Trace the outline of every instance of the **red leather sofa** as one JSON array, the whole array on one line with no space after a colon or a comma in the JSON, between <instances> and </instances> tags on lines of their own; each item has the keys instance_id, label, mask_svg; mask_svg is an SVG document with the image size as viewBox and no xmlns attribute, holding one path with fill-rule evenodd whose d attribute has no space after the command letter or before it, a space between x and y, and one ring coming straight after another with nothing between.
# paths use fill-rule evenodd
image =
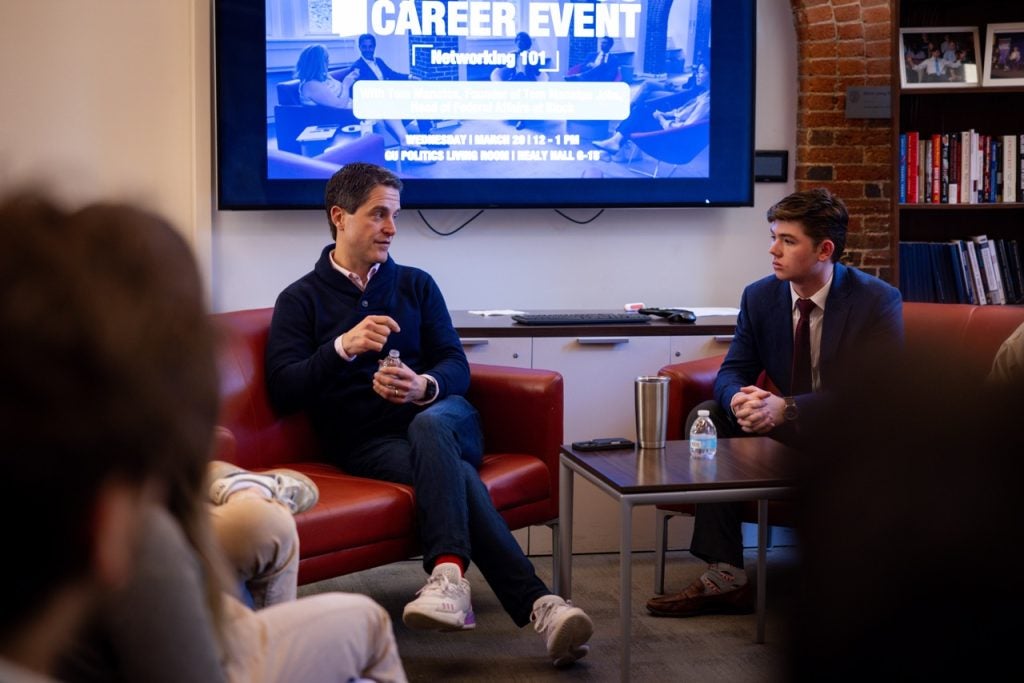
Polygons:
<instances>
[{"instance_id":1,"label":"red leather sofa","mask_svg":"<svg viewBox=\"0 0 1024 683\"><path fill-rule=\"evenodd\" d=\"M1024 320L1024 307L956 304L904 303L903 310L906 348L908 352L933 364L958 372L960 377L969 382L982 382L987 375L999 346ZM721 355L664 366L658 373L670 378L667 436L670 440L688 438L684 434L685 421L690 411L700 402L713 399L713 386L719 367L726 356ZM656 562L655 591L663 592L663 572L666 526L671 516L682 513L692 513L692 506L665 506L658 510L656 535ZM786 526L792 525L793 515L789 504L784 501L770 501L768 518L771 523ZM749 503L745 515L747 521L757 522L756 503ZM763 374L759 386L765 386Z\"/></svg>"},{"instance_id":2,"label":"red leather sofa","mask_svg":"<svg viewBox=\"0 0 1024 683\"><path fill-rule=\"evenodd\" d=\"M272 308L221 313L214 316L222 335L219 360L222 401L218 457L254 470L285 466L308 474L319 486L320 499L312 509L296 516L301 549L299 583L307 583L415 557L418 553L413 491L410 487L352 476L322 457L307 418L303 414L277 415L270 406L265 385L264 356ZM486 451L480 473L497 507L512 530L541 523L557 528L558 500L558 457L563 431L563 379L557 372L472 364L468 398L482 415Z\"/></svg>"}]
</instances>

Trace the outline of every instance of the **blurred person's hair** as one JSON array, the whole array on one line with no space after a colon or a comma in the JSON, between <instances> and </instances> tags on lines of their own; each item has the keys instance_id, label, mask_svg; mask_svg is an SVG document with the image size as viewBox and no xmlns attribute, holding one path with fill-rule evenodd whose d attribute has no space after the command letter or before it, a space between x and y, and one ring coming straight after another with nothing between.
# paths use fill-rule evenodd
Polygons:
<instances>
[{"instance_id":1,"label":"blurred person's hair","mask_svg":"<svg viewBox=\"0 0 1024 683\"><path fill-rule=\"evenodd\" d=\"M187 242L163 219L132 206L100 203L70 212L42 194L25 192L0 200L0 433L0 468L6 485L0 508L6 526L5 543L10 553L0 579L9 588L0 617L0 641L28 620L56 588L88 578L93 547L92 513L100 490L110 480L142 487L151 480L165 484L169 506L190 535L201 536L202 502L194 495L203 480L219 403L213 333L195 261Z\"/></svg>"}]
</instances>

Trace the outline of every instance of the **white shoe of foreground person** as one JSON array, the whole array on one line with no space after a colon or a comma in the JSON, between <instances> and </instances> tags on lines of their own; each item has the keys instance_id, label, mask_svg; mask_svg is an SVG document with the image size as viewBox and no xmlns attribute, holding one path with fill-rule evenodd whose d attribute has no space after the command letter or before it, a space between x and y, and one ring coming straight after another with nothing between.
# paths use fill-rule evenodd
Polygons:
<instances>
[{"instance_id":1,"label":"white shoe of foreground person","mask_svg":"<svg viewBox=\"0 0 1024 683\"><path fill-rule=\"evenodd\" d=\"M223 461L212 461L208 469L207 476L210 481L209 496L212 502L219 505L224 504L230 496L243 490L252 489L267 498L278 501L283 504L294 514L304 512L315 505L319 497L319 490L315 483L307 476L294 470L283 468L278 468L256 473Z\"/></svg>"},{"instance_id":2,"label":"white shoe of foreground person","mask_svg":"<svg viewBox=\"0 0 1024 683\"><path fill-rule=\"evenodd\" d=\"M439 563L434 568L425 586L418 591L417 598L407 604L403 612L403 621L409 628L428 630L453 631L467 630L475 628L475 617L472 609L470 585L462 576L458 565L451 563Z\"/></svg>"},{"instance_id":3,"label":"white shoe of foreground person","mask_svg":"<svg viewBox=\"0 0 1024 683\"><path fill-rule=\"evenodd\" d=\"M531 617L535 630L544 637L548 653L556 667L566 666L585 656L590 651L587 643L593 632L593 623L583 610L556 595L547 595L535 601Z\"/></svg>"}]
</instances>

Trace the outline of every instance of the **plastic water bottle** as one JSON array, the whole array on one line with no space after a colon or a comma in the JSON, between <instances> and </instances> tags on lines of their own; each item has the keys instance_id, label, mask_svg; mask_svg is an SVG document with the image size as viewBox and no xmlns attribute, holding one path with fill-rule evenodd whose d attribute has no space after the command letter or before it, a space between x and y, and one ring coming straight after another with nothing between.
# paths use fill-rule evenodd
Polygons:
<instances>
[{"instance_id":1,"label":"plastic water bottle","mask_svg":"<svg viewBox=\"0 0 1024 683\"><path fill-rule=\"evenodd\" d=\"M717 449L717 430L709 415L709 410L698 410L698 416L691 428L689 438L689 445L691 458L698 459L713 459Z\"/></svg>"},{"instance_id":2,"label":"plastic water bottle","mask_svg":"<svg viewBox=\"0 0 1024 683\"><path fill-rule=\"evenodd\" d=\"M398 349L391 349L388 354L388 356L380 360L379 365L381 367L401 367L402 363L400 359L400 353Z\"/></svg>"}]
</instances>

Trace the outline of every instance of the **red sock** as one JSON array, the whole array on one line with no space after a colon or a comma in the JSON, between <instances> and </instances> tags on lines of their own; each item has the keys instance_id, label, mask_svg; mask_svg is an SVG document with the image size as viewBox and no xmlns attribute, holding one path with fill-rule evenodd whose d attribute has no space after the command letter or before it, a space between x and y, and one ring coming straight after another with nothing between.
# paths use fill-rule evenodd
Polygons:
<instances>
[{"instance_id":1,"label":"red sock","mask_svg":"<svg viewBox=\"0 0 1024 683\"><path fill-rule=\"evenodd\" d=\"M441 554L435 560L435 567L442 563L452 563L457 565L462 576L465 570L465 566L461 558L455 555Z\"/></svg>"}]
</instances>

